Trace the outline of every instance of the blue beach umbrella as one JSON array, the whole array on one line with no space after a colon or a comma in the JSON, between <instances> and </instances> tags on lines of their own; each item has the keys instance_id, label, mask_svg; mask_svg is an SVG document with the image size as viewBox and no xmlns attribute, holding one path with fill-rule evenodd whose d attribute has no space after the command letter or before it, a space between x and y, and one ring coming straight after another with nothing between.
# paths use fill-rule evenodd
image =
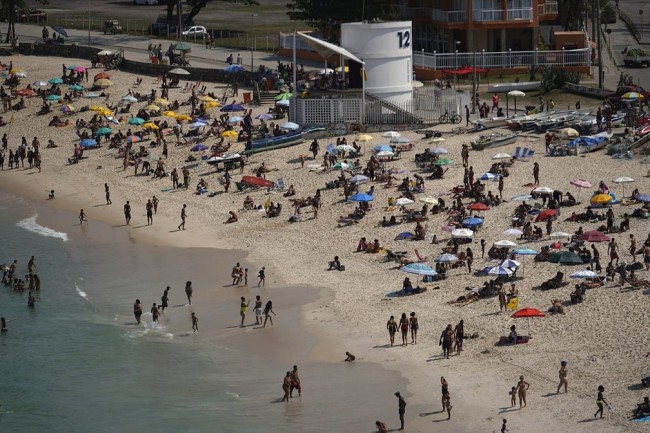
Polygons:
<instances>
[{"instance_id":1,"label":"blue beach umbrella","mask_svg":"<svg viewBox=\"0 0 650 433\"><path fill-rule=\"evenodd\" d=\"M474 217L469 217L462 220L461 225L466 228L472 228L481 226L484 222L484 220L480 218Z\"/></svg>"},{"instance_id":2,"label":"blue beach umbrella","mask_svg":"<svg viewBox=\"0 0 650 433\"><path fill-rule=\"evenodd\" d=\"M98 93L92 92L87 92L89 93L84 93L84 97L90 99L98 98L100 95Z\"/></svg>"},{"instance_id":3,"label":"blue beach umbrella","mask_svg":"<svg viewBox=\"0 0 650 433\"><path fill-rule=\"evenodd\" d=\"M373 150L376 154L377 153L384 151L389 152L393 152L393 150L389 145L383 144L381 144L374 147L373 146Z\"/></svg>"},{"instance_id":4,"label":"blue beach umbrella","mask_svg":"<svg viewBox=\"0 0 650 433\"><path fill-rule=\"evenodd\" d=\"M644 202L645 203L649 203L650 201L650 195L646 194L636 194L633 198L638 201Z\"/></svg>"},{"instance_id":5,"label":"blue beach umbrella","mask_svg":"<svg viewBox=\"0 0 650 433\"><path fill-rule=\"evenodd\" d=\"M368 202L374 200L373 196L368 194L359 192L360 193L355 194L349 198L349 201L360 202Z\"/></svg>"},{"instance_id":6,"label":"blue beach umbrella","mask_svg":"<svg viewBox=\"0 0 650 433\"><path fill-rule=\"evenodd\" d=\"M195 129L207 126L208 125L204 122L197 121L188 125L189 128L191 129Z\"/></svg>"},{"instance_id":7,"label":"blue beach umbrella","mask_svg":"<svg viewBox=\"0 0 650 433\"><path fill-rule=\"evenodd\" d=\"M97 141L93 139L83 139L80 141L80 145L83 147L93 147L97 145Z\"/></svg>"},{"instance_id":8,"label":"blue beach umbrella","mask_svg":"<svg viewBox=\"0 0 650 433\"><path fill-rule=\"evenodd\" d=\"M395 237L395 240L404 240L413 239L415 236L416 235L410 232L402 232Z\"/></svg>"},{"instance_id":9,"label":"blue beach umbrella","mask_svg":"<svg viewBox=\"0 0 650 433\"><path fill-rule=\"evenodd\" d=\"M229 104L224 106L219 110L222 112L230 112L245 111L245 109L242 105L238 104Z\"/></svg>"},{"instance_id":10,"label":"blue beach umbrella","mask_svg":"<svg viewBox=\"0 0 650 433\"><path fill-rule=\"evenodd\" d=\"M517 248L512 251L513 254L518 255L536 255L537 253L538 252L534 250L529 248Z\"/></svg>"},{"instance_id":11,"label":"blue beach umbrella","mask_svg":"<svg viewBox=\"0 0 650 433\"><path fill-rule=\"evenodd\" d=\"M434 276L437 274L435 270L429 266L424 264L418 263L414 263L403 266L401 269L401 271L422 276L426 275L427 276Z\"/></svg>"},{"instance_id":12,"label":"blue beach umbrella","mask_svg":"<svg viewBox=\"0 0 650 433\"><path fill-rule=\"evenodd\" d=\"M230 73L236 73L245 71L245 68L242 66L237 64L233 64L231 65L226 65L228 66L224 67L224 71Z\"/></svg>"},{"instance_id":13,"label":"blue beach umbrella","mask_svg":"<svg viewBox=\"0 0 650 433\"><path fill-rule=\"evenodd\" d=\"M207 150L208 148L209 147L203 144L198 144L194 146L193 146L190 150L194 152Z\"/></svg>"},{"instance_id":14,"label":"blue beach umbrella","mask_svg":"<svg viewBox=\"0 0 650 433\"><path fill-rule=\"evenodd\" d=\"M517 260L507 259L502 261L502 262L498 265L512 270L516 269L522 265Z\"/></svg>"},{"instance_id":15,"label":"blue beach umbrella","mask_svg":"<svg viewBox=\"0 0 650 433\"><path fill-rule=\"evenodd\" d=\"M495 266L488 269L488 275L499 276L510 276L514 273L513 272L512 270L503 266Z\"/></svg>"},{"instance_id":16,"label":"blue beach umbrella","mask_svg":"<svg viewBox=\"0 0 650 433\"><path fill-rule=\"evenodd\" d=\"M499 176L496 175L488 172L484 173L479 177L479 180L486 181L497 181L499 180Z\"/></svg>"}]
</instances>

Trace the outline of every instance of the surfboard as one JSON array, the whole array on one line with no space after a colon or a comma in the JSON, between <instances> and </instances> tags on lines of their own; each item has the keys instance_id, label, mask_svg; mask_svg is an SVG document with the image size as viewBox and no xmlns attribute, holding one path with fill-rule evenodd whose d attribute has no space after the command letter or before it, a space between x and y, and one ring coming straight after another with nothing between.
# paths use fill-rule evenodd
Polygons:
<instances>
[{"instance_id":1,"label":"surfboard","mask_svg":"<svg viewBox=\"0 0 650 433\"><path fill-rule=\"evenodd\" d=\"M252 176L243 176L241 182L245 184L260 187L267 188L271 188L274 186L274 182L271 181L260 177Z\"/></svg>"}]
</instances>

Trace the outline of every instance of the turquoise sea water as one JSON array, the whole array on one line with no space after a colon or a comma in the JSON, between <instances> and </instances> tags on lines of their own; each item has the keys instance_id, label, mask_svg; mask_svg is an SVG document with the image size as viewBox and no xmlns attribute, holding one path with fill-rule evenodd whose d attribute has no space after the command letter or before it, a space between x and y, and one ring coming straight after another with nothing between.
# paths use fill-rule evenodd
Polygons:
<instances>
[{"instance_id":1,"label":"turquoise sea water","mask_svg":"<svg viewBox=\"0 0 650 433\"><path fill-rule=\"evenodd\" d=\"M126 230L92 221L88 226L78 227L75 215L48 209L43 205L0 193L0 263L19 259L19 273L25 274L28 257L34 254L42 284L35 310L28 310L26 293L15 293L10 288L0 287L0 314L10 320L8 333L0 337L0 431L5 432L196 432L370 432L375 419L397 418L393 391L406 388L399 376L372 364L310 364L307 353L283 353L283 342L300 337L297 318L291 322L281 317L282 304L274 301L279 317L273 330L237 329L238 293L232 293L231 300L208 311L204 307L199 318L214 313L220 330L211 338L189 335L189 314L181 284L188 279L195 280L195 291L203 290L215 276L208 273L211 263L227 259L226 253L172 249L137 244ZM158 302L165 285L172 284L170 304L160 328L152 327L150 315L144 315L145 326L136 327L131 313L134 299L140 298L147 312L152 302ZM305 395L288 403L279 403L281 379L293 362L300 364ZM278 341L278 346L267 356L258 350L246 350L247 342L253 343ZM280 298L290 289L276 288L273 293ZM212 290L229 290L219 285Z\"/></svg>"}]
</instances>

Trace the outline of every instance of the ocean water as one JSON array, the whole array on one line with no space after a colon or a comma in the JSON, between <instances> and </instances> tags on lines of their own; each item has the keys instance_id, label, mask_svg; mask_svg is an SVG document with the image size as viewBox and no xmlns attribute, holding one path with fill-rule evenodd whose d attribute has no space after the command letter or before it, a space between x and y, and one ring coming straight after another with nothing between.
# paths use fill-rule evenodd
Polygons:
<instances>
[{"instance_id":1,"label":"ocean water","mask_svg":"<svg viewBox=\"0 0 650 433\"><path fill-rule=\"evenodd\" d=\"M80 228L75 215L50 209L41 204L0 193L0 264L19 259L19 273L25 273L29 256L34 255L42 284L35 310L27 309L27 295L0 286L0 315L10 320L8 332L0 337L0 432L158 432L371 432L375 419L396 422L396 402L391 393L407 386L399 375L363 361L352 365L309 362L309 347L290 342L310 340L299 327L299 319L282 317L283 301L288 305L292 288L273 288L276 327L269 329L238 328L238 298L242 293L217 282L224 275L214 275L215 263L230 265L227 253L154 247L136 243L123 228L113 227L94 221ZM135 326L132 314L133 300L140 298L147 312L152 302L158 302L166 284L172 285L170 305L160 326L152 326L150 314L144 314L144 326ZM209 318L217 325L213 335L190 335L189 311L181 285L188 278L195 282L195 307L199 318ZM287 403L280 403L282 377L294 362L300 364L304 395ZM215 305L200 305L198 291L210 291L217 295ZM248 298L257 293L246 288Z\"/></svg>"}]
</instances>

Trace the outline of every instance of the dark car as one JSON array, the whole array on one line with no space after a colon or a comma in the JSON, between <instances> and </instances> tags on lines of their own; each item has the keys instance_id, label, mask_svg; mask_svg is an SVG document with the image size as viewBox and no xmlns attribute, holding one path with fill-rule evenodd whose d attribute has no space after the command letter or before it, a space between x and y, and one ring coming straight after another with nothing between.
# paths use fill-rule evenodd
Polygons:
<instances>
[{"instance_id":1,"label":"dark car","mask_svg":"<svg viewBox=\"0 0 650 433\"><path fill-rule=\"evenodd\" d=\"M27 10L16 10L18 21L21 22L41 22L47 20L47 14L45 11L38 9L31 9Z\"/></svg>"},{"instance_id":2,"label":"dark car","mask_svg":"<svg viewBox=\"0 0 650 433\"><path fill-rule=\"evenodd\" d=\"M608 95L605 99L613 108L619 108L622 104L622 96L629 92L636 92L644 96L641 101L646 102L650 96L650 93L646 91L640 86L618 86L616 93Z\"/></svg>"}]
</instances>

